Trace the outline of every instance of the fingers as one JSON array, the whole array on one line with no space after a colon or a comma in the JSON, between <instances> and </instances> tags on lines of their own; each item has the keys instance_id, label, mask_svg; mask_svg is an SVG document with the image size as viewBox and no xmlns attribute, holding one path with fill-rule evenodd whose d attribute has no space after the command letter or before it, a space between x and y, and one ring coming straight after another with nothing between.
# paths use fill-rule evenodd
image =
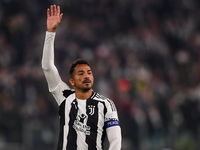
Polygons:
<instances>
[{"instance_id":1,"label":"fingers","mask_svg":"<svg viewBox=\"0 0 200 150\"><path fill-rule=\"evenodd\" d=\"M53 15L57 15L56 10L56 5L53 5Z\"/></svg>"},{"instance_id":2,"label":"fingers","mask_svg":"<svg viewBox=\"0 0 200 150\"><path fill-rule=\"evenodd\" d=\"M63 13L59 16L61 21L63 14Z\"/></svg>"},{"instance_id":3,"label":"fingers","mask_svg":"<svg viewBox=\"0 0 200 150\"><path fill-rule=\"evenodd\" d=\"M53 5L50 6L51 16L53 16Z\"/></svg>"},{"instance_id":4,"label":"fingers","mask_svg":"<svg viewBox=\"0 0 200 150\"><path fill-rule=\"evenodd\" d=\"M56 15L60 16L60 6L57 6L57 9L55 3L54 5L51 5L49 10L49 7L47 10L47 15L48 17L52 16L56 16ZM51 15L50 16L50 14L51 14Z\"/></svg>"},{"instance_id":5,"label":"fingers","mask_svg":"<svg viewBox=\"0 0 200 150\"><path fill-rule=\"evenodd\" d=\"M57 6L57 15L60 15L60 6Z\"/></svg>"},{"instance_id":6,"label":"fingers","mask_svg":"<svg viewBox=\"0 0 200 150\"><path fill-rule=\"evenodd\" d=\"M49 19L50 15L50 9L48 7L47 12L47 16Z\"/></svg>"}]
</instances>

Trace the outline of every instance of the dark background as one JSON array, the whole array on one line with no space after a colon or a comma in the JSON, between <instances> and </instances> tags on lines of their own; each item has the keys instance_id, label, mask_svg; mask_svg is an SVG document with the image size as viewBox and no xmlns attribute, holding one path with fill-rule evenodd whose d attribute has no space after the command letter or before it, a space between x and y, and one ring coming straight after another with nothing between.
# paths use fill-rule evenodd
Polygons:
<instances>
[{"instance_id":1,"label":"dark background","mask_svg":"<svg viewBox=\"0 0 200 150\"><path fill-rule=\"evenodd\" d=\"M58 106L49 91L41 67L41 59L46 29L46 10L52 4L60 5L63 18L56 34L55 49L55 63L63 80L68 83L69 76L68 71L70 64L79 57L86 58L91 64L95 80L94 90L108 97L114 101L118 110L123 139L122 150L158 150L170 148L176 150L200 150L200 143L200 50L200 0L55 0L0 0L0 150L55 150L58 138L59 123L58 112Z\"/></svg>"}]
</instances>

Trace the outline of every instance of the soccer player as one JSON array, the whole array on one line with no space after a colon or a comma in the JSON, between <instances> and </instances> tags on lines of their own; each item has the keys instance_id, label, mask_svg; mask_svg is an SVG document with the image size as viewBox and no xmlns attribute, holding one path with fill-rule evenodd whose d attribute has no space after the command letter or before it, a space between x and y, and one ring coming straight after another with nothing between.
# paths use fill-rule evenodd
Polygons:
<instances>
[{"instance_id":1,"label":"soccer player","mask_svg":"<svg viewBox=\"0 0 200 150\"><path fill-rule=\"evenodd\" d=\"M55 5L51 5L49 10L47 8L47 28L44 45L43 51L42 62L42 66L48 85L49 90L52 94L57 102L59 106L60 125L60 129L58 145L57 150L103 150L103 141L106 134L109 142L109 150L121 150L121 129L119 125L118 117L116 108L112 100L109 99L92 90L93 82L94 79L91 68L89 64L86 60L81 58L72 63L69 71L70 75L69 83L75 88L71 90L68 85L62 81L57 69L54 64L54 45L55 33L57 28L61 21L63 15L60 11L60 7Z\"/></svg>"}]
</instances>

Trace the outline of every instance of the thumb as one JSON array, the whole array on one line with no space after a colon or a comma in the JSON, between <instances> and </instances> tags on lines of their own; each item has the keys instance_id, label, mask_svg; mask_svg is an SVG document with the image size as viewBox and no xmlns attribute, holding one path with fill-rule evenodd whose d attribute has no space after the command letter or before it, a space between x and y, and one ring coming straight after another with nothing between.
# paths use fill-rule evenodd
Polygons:
<instances>
[{"instance_id":1,"label":"thumb","mask_svg":"<svg viewBox=\"0 0 200 150\"><path fill-rule=\"evenodd\" d=\"M62 12L61 15L58 17L60 17L60 21L61 21L63 14Z\"/></svg>"}]
</instances>

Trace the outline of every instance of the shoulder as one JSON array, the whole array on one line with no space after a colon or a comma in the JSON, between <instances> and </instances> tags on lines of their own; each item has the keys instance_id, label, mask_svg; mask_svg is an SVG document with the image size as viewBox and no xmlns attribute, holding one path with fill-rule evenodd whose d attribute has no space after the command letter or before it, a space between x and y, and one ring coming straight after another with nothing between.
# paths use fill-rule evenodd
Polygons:
<instances>
[{"instance_id":1,"label":"shoulder","mask_svg":"<svg viewBox=\"0 0 200 150\"><path fill-rule=\"evenodd\" d=\"M73 89L66 89L62 91L64 97L66 98L70 96L71 95L75 94L75 90Z\"/></svg>"},{"instance_id":2,"label":"shoulder","mask_svg":"<svg viewBox=\"0 0 200 150\"><path fill-rule=\"evenodd\" d=\"M109 107L113 110L111 111L116 111L116 108L114 102L110 99L96 92L93 98L95 100L97 100L105 104L106 107Z\"/></svg>"},{"instance_id":3,"label":"shoulder","mask_svg":"<svg viewBox=\"0 0 200 150\"><path fill-rule=\"evenodd\" d=\"M68 85L66 83L62 82L55 88L55 89L51 91L52 95L53 95L59 105L66 99L70 98L71 97L76 97L74 96L70 96L74 94L72 93L75 93L73 89L70 89Z\"/></svg>"},{"instance_id":4,"label":"shoulder","mask_svg":"<svg viewBox=\"0 0 200 150\"><path fill-rule=\"evenodd\" d=\"M98 100L104 102L108 101L109 98L106 97L96 92L95 93L93 96L93 99L96 100Z\"/></svg>"}]
</instances>

